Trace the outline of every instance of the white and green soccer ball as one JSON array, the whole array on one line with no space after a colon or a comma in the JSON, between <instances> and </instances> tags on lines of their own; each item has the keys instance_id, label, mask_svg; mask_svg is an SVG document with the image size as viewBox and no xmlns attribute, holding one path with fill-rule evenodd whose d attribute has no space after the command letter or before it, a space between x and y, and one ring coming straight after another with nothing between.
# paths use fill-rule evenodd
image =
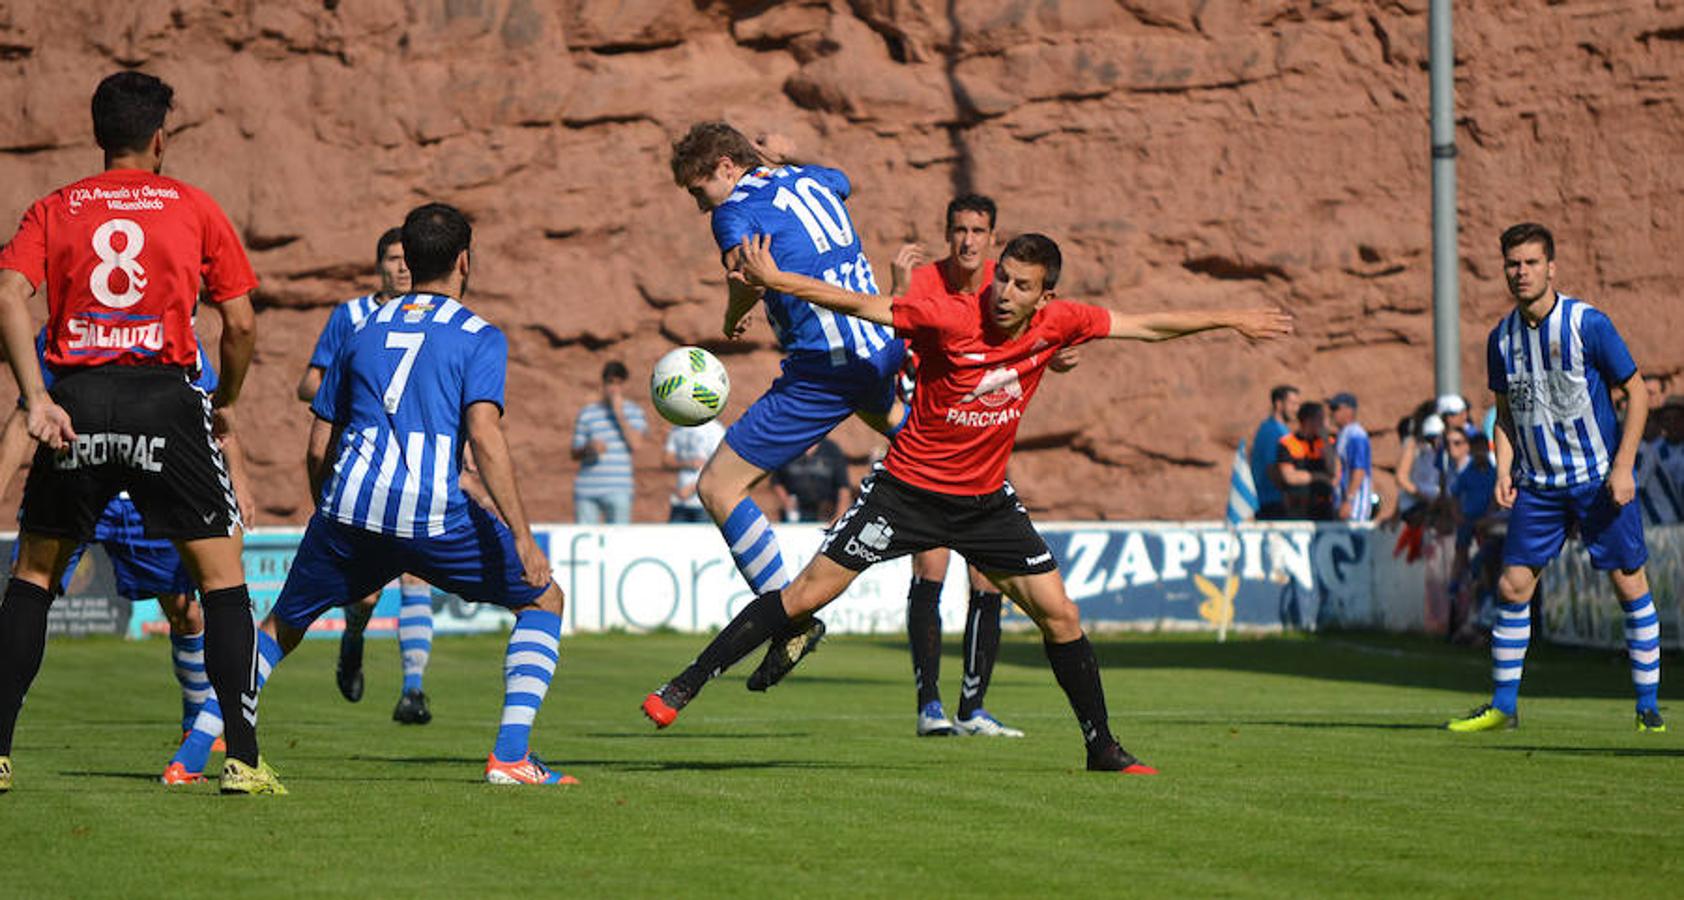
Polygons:
<instances>
[{"instance_id":1,"label":"white and green soccer ball","mask_svg":"<svg viewBox=\"0 0 1684 900\"><path fill-rule=\"evenodd\" d=\"M712 353L699 347L687 346L670 351L657 362L653 371L650 390L653 404L662 417L675 425L692 426L704 423L716 417L725 407L730 391L729 376L724 366Z\"/></svg>"}]
</instances>

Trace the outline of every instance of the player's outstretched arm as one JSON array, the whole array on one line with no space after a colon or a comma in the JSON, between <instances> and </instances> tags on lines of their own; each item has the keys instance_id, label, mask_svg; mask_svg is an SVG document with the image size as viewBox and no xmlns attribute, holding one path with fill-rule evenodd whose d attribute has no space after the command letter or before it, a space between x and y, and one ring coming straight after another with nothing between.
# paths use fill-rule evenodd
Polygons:
<instances>
[{"instance_id":1,"label":"player's outstretched arm","mask_svg":"<svg viewBox=\"0 0 1684 900\"><path fill-rule=\"evenodd\" d=\"M893 326L891 298L885 296L855 293L819 280L781 271L771 255L771 236L746 236L739 248L739 267L731 275L747 284L791 295L821 307L884 325Z\"/></svg>"},{"instance_id":2,"label":"player's outstretched arm","mask_svg":"<svg viewBox=\"0 0 1684 900\"><path fill-rule=\"evenodd\" d=\"M517 487L513 462L501 424L501 411L495 403L481 401L471 404L466 411L467 430L471 448L478 466L480 480L496 506L499 515L512 532L523 567L525 581L536 588L550 582L550 563L536 544Z\"/></svg>"},{"instance_id":3,"label":"player's outstretched arm","mask_svg":"<svg viewBox=\"0 0 1684 900\"><path fill-rule=\"evenodd\" d=\"M1273 339L1292 333L1292 322L1289 315L1275 307L1204 311L1175 311L1139 314L1125 314L1112 310L1109 338L1149 341L1164 341L1204 331L1227 328L1232 329L1251 339Z\"/></svg>"},{"instance_id":4,"label":"player's outstretched arm","mask_svg":"<svg viewBox=\"0 0 1684 900\"><path fill-rule=\"evenodd\" d=\"M25 305L35 289L29 280L16 270L0 269L0 336L27 412L27 431L30 436L58 450L75 440L76 436L68 414L54 403L46 390L33 340L34 329Z\"/></svg>"}]
</instances>

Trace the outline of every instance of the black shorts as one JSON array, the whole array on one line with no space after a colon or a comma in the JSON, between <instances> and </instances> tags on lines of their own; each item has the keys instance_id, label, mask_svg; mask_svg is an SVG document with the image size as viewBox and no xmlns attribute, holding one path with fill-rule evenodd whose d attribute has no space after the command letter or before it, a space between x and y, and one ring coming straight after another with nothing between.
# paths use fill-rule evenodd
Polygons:
<instances>
[{"instance_id":1,"label":"black shorts","mask_svg":"<svg viewBox=\"0 0 1684 900\"><path fill-rule=\"evenodd\" d=\"M148 539L188 540L231 535L241 522L223 453L211 434L211 398L192 384L190 372L176 367L108 365L67 372L56 379L49 393L68 412L78 439L62 452L39 445L26 483L20 518L22 531L88 542L93 536L95 524L111 497L126 489L141 516Z\"/></svg>"},{"instance_id":2,"label":"black shorts","mask_svg":"<svg viewBox=\"0 0 1684 900\"><path fill-rule=\"evenodd\" d=\"M937 547L947 547L961 554L970 564L987 573L1037 574L1056 570L1056 562L1009 483L987 495L952 495L925 490L899 480L878 466L862 483L859 497L843 517L828 531L819 552L856 573L874 564Z\"/></svg>"}]
</instances>

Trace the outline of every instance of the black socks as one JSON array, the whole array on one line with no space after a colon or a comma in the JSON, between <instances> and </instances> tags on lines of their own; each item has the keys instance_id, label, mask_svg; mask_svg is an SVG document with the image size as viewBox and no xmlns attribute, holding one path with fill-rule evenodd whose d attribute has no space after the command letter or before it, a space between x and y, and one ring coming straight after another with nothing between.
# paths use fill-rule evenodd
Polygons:
<instances>
[{"instance_id":1,"label":"black socks","mask_svg":"<svg viewBox=\"0 0 1684 900\"><path fill-rule=\"evenodd\" d=\"M1044 642L1045 652L1060 687L1064 690L1081 729L1084 740L1090 752L1114 742L1108 727L1108 715L1096 658L1086 634L1075 640L1059 644Z\"/></svg>"},{"instance_id":2,"label":"black socks","mask_svg":"<svg viewBox=\"0 0 1684 900\"><path fill-rule=\"evenodd\" d=\"M999 651L1001 632L1002 595L997 592L972 590L968 609L964 645L964 674L957 717L962 720L971 718L982 705Z\"/></svg>"},{"instance_id":3,"label":"black socks","mask_svg":"<svg viewBox=\"0 0 1684 900\"><path fill-rule=\"evenodd\" d=\"M694 662L671 683L693 698L707 681L734 665L770 639L782 635L790 628L791 622L783 608L781 591L771 591L758 597L740 612L703 650Z\"/></svg>"},{"instance_id":4,"label":"black socks","mask_svg":"<svg viewBox=\"0 0 1684 900\"><path fill-rule=\"evenodd\" d=\"M49 608L54 596L42 587L12 577L0 602L0 755L10 755L14 730L24 697L40 668L45 648Z\"/></svg>"},{"instance_id":5,"label":"black socks","mask_svg":"<svg viewBox=\"0 0 1684 900\"><path fill-rule=\"evenodd\" d=\"M906 619L913 671L917 693L917 708L921 711L926 704L940 700L939 683L941 647L941 625L939 603L942 582L914 577L909 588Z\"/></svg>"},{"instance_id":6,"label":"black socks","mask_svg":"<svg viewBox=\"0 0 1684 900\"><path fill-rule=\"evenodd\" d=\"M257 690L256 686L257 668L255 627L247 585L202 592L201 599L205 623L205 663L207 676L216 694L222 710L227 756L253 766L258 764L258 746L256 732Z\"/></svg>"}]
</instances>

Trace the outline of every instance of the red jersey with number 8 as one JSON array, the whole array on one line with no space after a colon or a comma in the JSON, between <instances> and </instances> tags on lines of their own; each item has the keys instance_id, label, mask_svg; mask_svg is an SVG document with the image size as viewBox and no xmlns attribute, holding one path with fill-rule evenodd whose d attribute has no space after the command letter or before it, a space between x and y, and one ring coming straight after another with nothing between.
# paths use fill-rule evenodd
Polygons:
<instances>
[{"instance_id":1,"label":"red jersey with number 8","mask_svg":"<svg viewBox=\"0 0 1684 900\"><path fill-rule=\"evenodd\" d=\"M208 194L184 182L141 170L110 170L84 179L41 198L27 210L17 233L0 253L0 269L15 270L37 287L46 282L48 309L46 360L56 369L114 364L196 366L197 346L192 319L201 288L216 304L250 292L258 281L228 218Z\"/></svg>"},{"instance_id":2,"label":"red jersey with number 8","mask_svg":"<svg viewBox=\"0 0 1684 900\"><path fill-rule=\"evenodd\" d=\"M989 285L975 294L948 286L935 263L913 270L907 294L892 300L893 325L917 355L918 367L908 423L892 442L883 466L894 477L920 488L949 495L984 495L1000 489L1023 412L1057 350L1107 336L1110 328L1110 311L1098 306L1054 300L1035 312L1025 332L1010 340L993 331L985 312L993 291L993 263L985 273Z\"/></svg>"}]
</instances>

